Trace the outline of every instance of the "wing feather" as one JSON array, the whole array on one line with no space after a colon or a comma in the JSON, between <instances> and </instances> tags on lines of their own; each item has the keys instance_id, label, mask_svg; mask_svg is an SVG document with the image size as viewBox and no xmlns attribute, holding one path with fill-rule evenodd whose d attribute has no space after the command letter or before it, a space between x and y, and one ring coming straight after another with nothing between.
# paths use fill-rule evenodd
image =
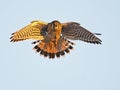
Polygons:
<instances>
[{"instance_id":1,"label":"wing feather","mask_svg":"<svg viewBox=\"0 0 120 90\"><path fill-rule=\"evenodd\" d=\"M62 32L62 36L63 36L69 39L74 40L80 40L91 43L97 44L101 44L102 41L97 37L94 35L101 35L98 33L93 33L89 31L81 26L80 25L79 23L73 22L70 22L66 23L61 24L63 25Z\"/></svg>"},{"instance_id":2,"label":"wing feather","mask_svg":"<svg viewBox=\"0 0 120 90\"><path fill-rule=\"evenodd\" d=\"M44 39L42 35L41 36L41 32L42 28L46 26L47 24L47 23L39 21L32 21L30 24L19 30L13 33L11 39L10 37L11 41L11 42L15 42L24 40L29 39L42 40Z\"/></svg>"}]
</instances>

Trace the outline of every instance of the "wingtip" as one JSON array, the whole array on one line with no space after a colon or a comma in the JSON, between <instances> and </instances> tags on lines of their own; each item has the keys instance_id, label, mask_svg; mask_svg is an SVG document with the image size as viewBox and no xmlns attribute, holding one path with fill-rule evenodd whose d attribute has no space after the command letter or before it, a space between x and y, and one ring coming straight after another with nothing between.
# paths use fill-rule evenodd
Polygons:
<instances>
[{"instance_id":1,"label":"wingtip","mask_svg":"<svg viewBox=\"0 0 120 90\"><path fill-rule=\"evenodd\" d=\"M100 33L93 33L96 35L103 35Z\"/></svg>"},{"instance_id":2,"label":"wingtip","mask_svg":"<svg viewBox=\"0 0 120 90\"><path fill-rule=\"evenodd\" d=\"M10 42L14 42L13 38L12 40L11 38Z\"/></svg>"},{"instance_id":3,"label":"wingtip","mask_svg":"<svg viewBox=\"0 0 120 90\"><path fill-rule=\"evenodd\" d=\"M14 37L12 36L8 39L12 39Z\"/></svg>"},{"instance_id":4,"label":"wingtip","mask_svg":"<svg viewBox=\"0 0 120 90\"><path fill-rule=\"evenodd\" d=\"M16 34L14 33L10 34L12 35Z\"/></svg>"}]
</instances>

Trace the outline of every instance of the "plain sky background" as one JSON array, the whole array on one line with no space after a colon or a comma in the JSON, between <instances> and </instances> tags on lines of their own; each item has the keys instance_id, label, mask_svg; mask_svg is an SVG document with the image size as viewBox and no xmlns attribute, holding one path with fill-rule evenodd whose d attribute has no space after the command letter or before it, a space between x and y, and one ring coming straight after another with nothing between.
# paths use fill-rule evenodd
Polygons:
<instances>
[{"instance_id":1,"label":"plain sky background","mask_svg":"<svg viewBox=\"0 0 120 90\"><path fill-rule=\"evenodd\" d=\"M0 61L0 90L120 90L120 32L120 0L1 0L0 3ZM33 20L42 20L47 22L51 22L51 21L56 19L62 22L74 21L79 23L86 28L92 32L98 32L102 34L101 36L97 36L103 41L101 45L96 45L87 43L80 41L74 41L76 44L70 54L67 54L59 59L50 60L41 56L32 49L35 46L31 44L32 40L25 41L16 43L11 43L9 37L10 39L12 33L23 27L28 24Z\"/></svg>"}]
</instances>

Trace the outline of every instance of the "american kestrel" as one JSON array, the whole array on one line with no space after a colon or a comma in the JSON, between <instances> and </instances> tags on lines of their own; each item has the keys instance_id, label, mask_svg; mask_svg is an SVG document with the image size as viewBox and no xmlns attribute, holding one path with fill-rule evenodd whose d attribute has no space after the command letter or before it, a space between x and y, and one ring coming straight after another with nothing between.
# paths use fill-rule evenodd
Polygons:
<instances>
[{"instance_id":1,"label":"american kestrel","mask_svg":"<svg viewBox=\"0 0 120 90\"><path fill-rule=\"evenodd\" d=\"M79 23L75 22L60 23L59 21L55 20L49 23L37 20L35 21L33 21L28 25L23 28L12 34L11 41L12 42L22 41L28 39L32 39L37 40L32 43L34 44L38 44L33 48L42 55L51 59L65 55L65 53L69 53L72 48L73 50L73 47L74 43L69 40L81 40L90 43L97 44L101 44L102 41L97 37L94 35L101 35L98 33L92 33L86 29L81 26L80 25Z\"/></svg>"}]
</instances>

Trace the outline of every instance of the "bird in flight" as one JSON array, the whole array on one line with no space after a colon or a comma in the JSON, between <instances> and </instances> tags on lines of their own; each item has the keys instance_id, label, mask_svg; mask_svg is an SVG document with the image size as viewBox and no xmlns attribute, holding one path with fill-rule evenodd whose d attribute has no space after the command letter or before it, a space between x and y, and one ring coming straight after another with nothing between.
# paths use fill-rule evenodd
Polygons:
<instances>
[{"instance_id":1,"label":"bird in flight","mask_svg":"<svg viewBox=\"0 0 120 90\"><path fill-rule=\"evenodd\" d=\"M71 41L69 40L81 40L90 43L97 44L101 44L102 41L95 35L102 35L98 33L93 33L89 31L80 25L79 23L75 22L70 22L62 23L57 20L55 20L49 23L37 20L36 20L34 21L33 21L29 24L21 29L13 33L10 39L11 39L11 42L16 42L25 40L30 39L36 40L31 44L36 44L33 49L34 49L42 55L46 57L50 57L48 58L53 59L56 57L59 57L65 55L65 54L70 52L73 48L74 43Z\"/></svg>"}]
</instances>

